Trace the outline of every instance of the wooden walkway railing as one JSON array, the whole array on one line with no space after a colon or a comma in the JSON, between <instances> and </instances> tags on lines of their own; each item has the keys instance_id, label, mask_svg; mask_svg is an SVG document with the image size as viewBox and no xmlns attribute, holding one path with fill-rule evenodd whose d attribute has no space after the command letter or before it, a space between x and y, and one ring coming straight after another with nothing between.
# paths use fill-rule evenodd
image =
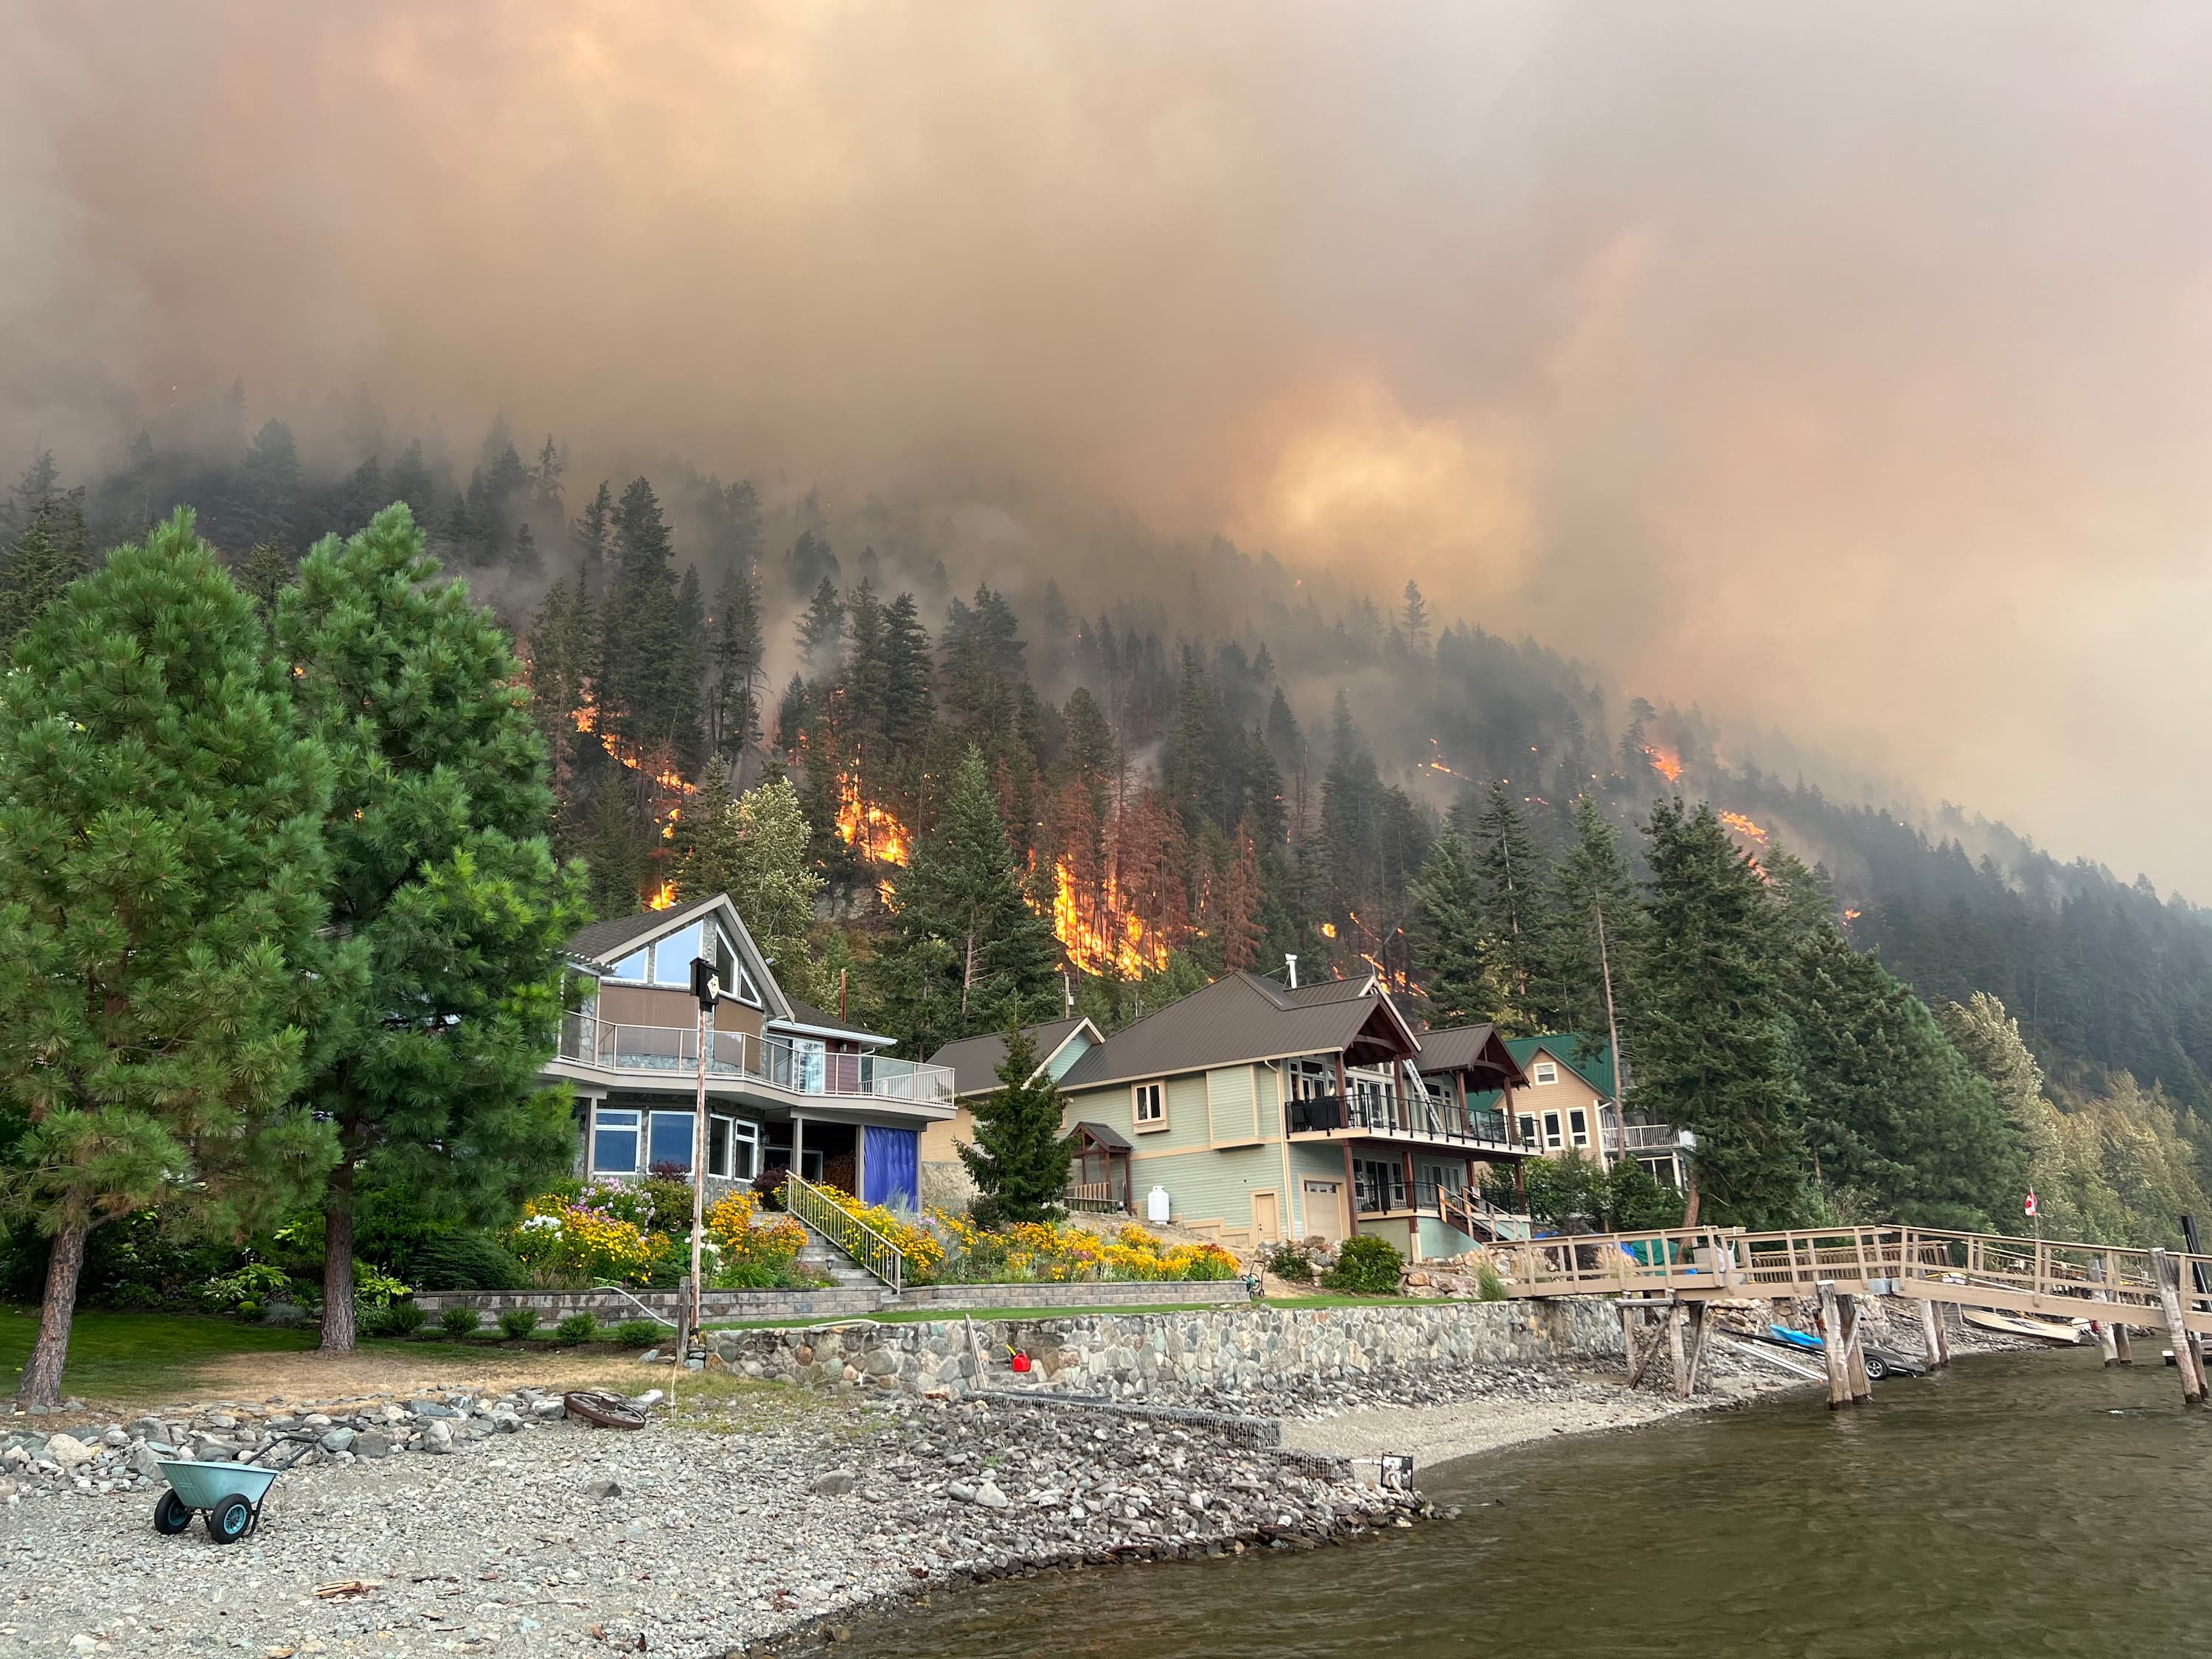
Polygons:
<instances>
[{"instance_id":1,"label":"wooden walkway railing","mask_svg":"<svg viewBox=\"0 0 2212 1659\"><path fill-rule=\"evenodd\" d=\"M1716 1228L1559 1237L1492 1247L1510 1261L1509 1294L1521 1297L1668 1293L1696 1300L1811 1295L1824 1280L1852 1295L1886 1292L1939 1302L2062 1316L2111 1317L2144 1328L2165 1325L2168 1291L2181 1303L2181 1321L2191 1332L2212 1334L2212 1308L2196 1305L2212 1285L2212 1256L2099 1244L1894 1226L1754 1231Z\"/></svg>"}]
</instances>

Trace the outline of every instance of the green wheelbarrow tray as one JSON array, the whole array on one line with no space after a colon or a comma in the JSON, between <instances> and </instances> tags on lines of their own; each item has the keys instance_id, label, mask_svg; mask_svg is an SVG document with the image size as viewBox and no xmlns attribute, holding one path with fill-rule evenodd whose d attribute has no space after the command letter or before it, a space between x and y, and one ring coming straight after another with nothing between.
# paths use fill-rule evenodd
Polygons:
<instances>
[{"instance_id":1,"label":"green wheelbarrow tray","mask_svg":"<svg viewBox=\"0 0 2212 1659\"><path fill-rule=\"evenodd\" d=\"M195 1511L204 1515L206 1531L216 1543L236 1542L258 1527L264 1501L279 1471L239 1463L177 1460L160 1462L159 1467L171 1488L157 1502L153 1522L157 1532L172 1535L185 1530Z\"/></svg>"}]
</instances>

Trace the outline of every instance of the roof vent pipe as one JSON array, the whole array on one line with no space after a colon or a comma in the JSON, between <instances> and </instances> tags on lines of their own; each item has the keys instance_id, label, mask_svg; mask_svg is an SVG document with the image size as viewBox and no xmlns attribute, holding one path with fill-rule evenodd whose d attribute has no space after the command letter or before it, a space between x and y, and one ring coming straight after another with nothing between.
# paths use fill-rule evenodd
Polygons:
<instances>
[{"instance_id":1,"label":"roof vent pipe","mask_svg":"<svg viewBox=\"0 0 2212 1659\"><path fill-rule=\"evenodd\" d=\"M1286 953L1285 960L1286 964L1288 988L1291 989L1298 988L1297 969L1297 955Z\"/></svg>"}]
</instances>

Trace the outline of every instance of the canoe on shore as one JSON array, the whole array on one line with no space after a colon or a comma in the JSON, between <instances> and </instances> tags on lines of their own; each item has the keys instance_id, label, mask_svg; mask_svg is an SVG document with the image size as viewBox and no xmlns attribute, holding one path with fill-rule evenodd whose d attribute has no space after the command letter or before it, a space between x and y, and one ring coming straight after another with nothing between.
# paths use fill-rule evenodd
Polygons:
<instances>
[{"instance_id":1,"label":"canoe on shore","mask_svg":"<svg viewBox=\"0 0 2212 1659\"><path fill-rule=\"evenodd\" d=\"M2024 1337L2063 1346L2076 1346L2089 1340L2087 1321L2068 1321L2028 1315L1968 1308L1961 1315L1964 1323L1977 1328L2006 1335Z\"/></svg>"}]
</instances>

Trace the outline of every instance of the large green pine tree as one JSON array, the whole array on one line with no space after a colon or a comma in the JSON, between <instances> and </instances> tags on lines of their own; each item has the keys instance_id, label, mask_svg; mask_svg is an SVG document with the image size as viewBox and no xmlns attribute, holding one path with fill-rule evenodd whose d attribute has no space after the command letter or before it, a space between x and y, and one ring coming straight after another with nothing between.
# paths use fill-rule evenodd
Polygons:
<instances>
[{"instance_id":1,"label":"large green pine tree","mask_svg":"<svg viewBox=\"0 0 2212 1659\"><path fill-rule=\"evenodd\" d=\"M0 706L0 1090L28 1121L7 1182L9 1203L52 1237L39 1334L17 1395L27 1406L57 1403L87 1239L99 1224L153 1206L233 1233L311 1194L332 1158L331 1136L293 1102L302 1077L304 1004L315 973L344 975L341 955L318 942L327 917L323 828L332 780L328 756L295 728L289 672L270 656L253 610L181 511L60 595L19 641Z\"/></svg>"},{"instance_id":2,"label":"large green pine tree","mask_svg":"<svg viewBox=\"0 0 2212 1659\"><path fill-rule=\"evenodd\" d=\"M1549 916L1545 902L1550 872L1521 815L1518 803L1504 781L1492 783L1484 806L1471 826L1474 866L1486 928L1496 943L1498 972L1525 1018L1538 1029L1557 1029L1559 1012L1547 1005L1543 997L1546 963L1550 951Z\"/></svg>"},{"instance_id":3,"label":"large green pine tree","mask_svg":"<svg viewBox=\"0 0 2212 1659\"><path fill-rule=\"evenodd\" d=\"M886 992L902 1022L925 1053L953 1037L1002 1029L1054 1013L1060 1006L1056 944L1049 927L1027 901L1019 866L1009 844L981 752L971 745L955 769L935 832L924 838L895 891L897 927Z\"/></svg>"},{"instance_id":4,"label":"large green pine tree","mask_svg":"<svg viewBox=\"0 0 2212 1659\"><path fill-rule=\"evenodd\" d=\"M1480 881L1473 857L1462 839L1449 829L1432 847L1429 860L1410 892L1417 962L1428 1000L1430 1024L1439 1028L1486 1022L1496 1024L1507 1036L1531 1035L1519 1004L1510 996L1498 966L1499 953L1485 929Z\"/></svg>"},{"instance_id":5,"label":"large green pine tree","mask_svg":"<svg viewBox=\"0 0 2212 1659\"><path fill-rule=\"evenodd\" d=\"M1836 927L1823 921L1796 943L1784 975L1802 1109L1802 1122L1826 1206L1839 1220L1888 1221L1942 1228L1986 1230L2018 1180L2017 1146L1985 1080L1975 1074L1942 1034L1929 1009L1870 954L1855 951Z\"/></svg>"},{"instance_id":6,"label":"large green pine tree","mask_svg":"<svg viewBox=\"0 0 2212 1659\"><path fill-rule=\"evenodd\" d=\"M21 532L0 546L0 652L11 646L55 596L92 567L93 558L81 491L44 493L27 510Z\"/></svg>"},{"instance_id":7,"label":"large green pine tree","mask_svg":"<svg viewBox=\"0 0 2212 1659\"><path fill-rule=\"evenodd\" d=\"M1573 841L1552 870L1547 903L1541 998L1561 1030L1594 1034L1630 1025L1633 981L1627 970L1643 948L1644 915L1616 831L1591 795L1578 795L1572 808Z\"/></svg>"},{"instance_id":8,"label":"large green pine tree","mask_svg":"<svg viewBox=\"0 0 2212 1659\"><path fill-rule=\"evenodd\" d=\"M958 1145L959 1154L980 1190L988 1218L1011 1223L1043 1222L1059 1215L1073 1154L1071 1141L1062 1127L1063 1103L1055 1079L1039 1066L1036 1040L1030 1031L1017 1028L1006 1033L1005 1054L995 1073L1001 1086L975 1103L975 1140Z\"/></svg>"},{"instance_id":9,"label":"large green pine tree","mask_svg":"<svg viewBox=\"0 0 2212 1659\"><path fill-rule=\"evenodd\" d=\"M1650 932L1638 973L1642 987L1636 1047L1638 1063L1628 1103L1698 1137L1690 1170L1697 1203L1710 1210L1697 1218L1758 1227L1785 1226L1802 1214L1808 1162L1798 1120L1800 1102L1789 1060L1786 1008L1769 946L1774 922L1756 864L1736 850L1709 805L1687 812L1678 799L1657 804L1648 825Z\"/></svg>"},{"instance_id":10,"label":"large green pine tree","mask_svg":"<svg viewBox=\"0 0 2212 1659\"><path fill-rule=\"evenodd\" d=\"M501 1218L569 1155L568 1105L560 1091L541 1090L538 1075L559 1035L566 939L585 917L581 872L557 867L548 841L552 807L544 750L506 635L458 582L443 579L406 507L389 507L344 544L330 537L313 550L279 601L275 631L279 653L292 666L301 722L334 760L329 904L333 927L366 951L366 984L331 987L319 1006L308 1100L334 1130L340 1151L325 1200L324 1349L354 1346L354 1189L365 1167L432 1209L478 1223Z\"/></svg>"}]
</instances>

